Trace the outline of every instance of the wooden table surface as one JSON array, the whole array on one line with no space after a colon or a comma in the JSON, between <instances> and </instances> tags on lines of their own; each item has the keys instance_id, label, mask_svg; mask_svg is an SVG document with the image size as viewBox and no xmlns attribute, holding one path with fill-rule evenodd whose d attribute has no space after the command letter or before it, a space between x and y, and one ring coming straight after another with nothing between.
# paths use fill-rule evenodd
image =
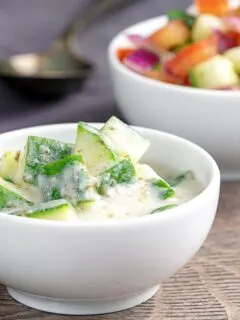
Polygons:
<instances>
[{"instance_id":1,"label":"wooden table surface","mask_svg":"<svg viewBox=\"0 0 240 320\"><path fill-rule=\"evenodd\" d=\"M133 320L137 319L166 320L224 320L228 319L233 320L240 320L240 182L229 182L222 185L221 195L219 208L213 228L208 238L199 252L182 270L168 281L162 285L162 288L155 297L143 304L134 308L125 311L107 315L97 316L64 316L44 313L24 306L12 300L8 295L4 286L0 286L0 319L11 320L20 319L24 320L31 319L56 319L107 320Z\"/></svg>"}]
</instances>

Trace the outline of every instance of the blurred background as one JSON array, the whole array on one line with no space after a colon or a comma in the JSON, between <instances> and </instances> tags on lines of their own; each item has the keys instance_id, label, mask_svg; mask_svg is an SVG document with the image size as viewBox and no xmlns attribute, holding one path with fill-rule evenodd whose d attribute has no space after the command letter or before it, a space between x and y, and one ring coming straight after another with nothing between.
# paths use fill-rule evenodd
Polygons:
<instances>
[{"instance_id":1,"label":"blurred background","mask_svg":"<svg viewBox=\"0 0 240 320\"><path fill-rule=\"evenodd\" d=\"M0 79L0 132L24 127L50 123L69 122L75 122L79 120L90 121L104 121L112 114L118 115L117 109L114 100L108 69L106 49L111 39L120 31L126 27L142 20L163 14L168 10L174 8L184 8L190 4L188 0L129 0L129 4L119 12L111 14L92 23L78 38L82 52L96 64L94 71L81 90L77 90L69 95L58 100L48 101L29 100L20 96ZM7 59L10 55L28 52L42 51L49 46L69 22L90 0L18 0L0 0L0 59Z\"/></svg>"}]
</instances>

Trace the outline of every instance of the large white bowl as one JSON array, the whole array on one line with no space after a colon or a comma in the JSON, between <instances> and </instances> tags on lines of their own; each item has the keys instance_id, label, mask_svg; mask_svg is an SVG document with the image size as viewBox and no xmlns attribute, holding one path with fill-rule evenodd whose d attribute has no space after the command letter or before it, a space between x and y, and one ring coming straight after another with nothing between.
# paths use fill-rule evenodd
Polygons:
<instances>
[{"instance_id":1,"label":"large white bowl","mask_svg":"<svg viewBox=\"0 0 240 320\"><path fill-rule=\"evenodd\" d=\"M178 135L188 139L198 144L210 152L219 164L223 179L240 179L240 91L217 91L211 90L190 88L181 86L172 85L146 78L129 70L121 64L116 57L116 49L120 47L128 46L129 42L126 39L126 34L135 34L148 35L166 23L166 17L162 16L141 22L125 30L116 36L109 45L108 53L115 94L118 106L124 116L131 124L154 128Z\"/></svg>"},{"instance_id":2,"label":"large white bowl","mask_svg":"<svg viewBox=\"0 0 240 320\"><path fill-rule=\"evenodd\" d=\"M140 133L150 139L152 144L144 160L156 167L167 166L179 171L193 170L204 187L203 192L192 200L168 212L120 221L113 220L102 222L87 222L79 224L39 220L21 217L0 214L0 282L6 285L11 296L22 303L38 309L52 312L68 314L90 314L111 312L129 308L146 300L155 294L161 282L167 279L182 267L199 249L208 234L214 218L218 201L220 177L218 168L212 157L199 147L187 141L172 135L149 129L137 128ZM0 152L10 149L14 150L22 148L28 135L37 135L55 138L68 142L74 141L76 130L76 124L59 124L25 129L11 132L0 135Z\"/></svg>"}]
</instances>

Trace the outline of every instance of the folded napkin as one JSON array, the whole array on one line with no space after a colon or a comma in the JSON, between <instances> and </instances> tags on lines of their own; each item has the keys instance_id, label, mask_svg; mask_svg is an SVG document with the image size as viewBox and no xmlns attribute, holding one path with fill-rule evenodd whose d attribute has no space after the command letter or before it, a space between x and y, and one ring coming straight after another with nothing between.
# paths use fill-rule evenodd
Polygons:
<instances>
[{"instance_id":1,"label":"folded napkin","mask_svg":"<svg viewBox=\"0 0 240 320\"><path fill-rule=\"evenodd\" d=\"M4 83L0 81L0 133L13 129L43 124L66 122L75 122L80 119L86 121L105 121L110 115L118 113L114 100L108 68L106 53L107 46L114 35L126 27L139 21L159 15L172 8L184 8L190 3L186 0L143 0L133 1L129 0L129 5L122 10L97 21L87 28L79 38L80 45L85 54L93 60L98 66L81 91L77 91L59 101L51 102L31 102L20 97ZM30 51L40 51L44 49L54 40L75 14L85 5L87 0L70 0L66 1L60 0L23 0L19 1L11 0L2 0L0 8L0 48L0 58L6 58L10 55Z\"/></svg>"}]
</instances>

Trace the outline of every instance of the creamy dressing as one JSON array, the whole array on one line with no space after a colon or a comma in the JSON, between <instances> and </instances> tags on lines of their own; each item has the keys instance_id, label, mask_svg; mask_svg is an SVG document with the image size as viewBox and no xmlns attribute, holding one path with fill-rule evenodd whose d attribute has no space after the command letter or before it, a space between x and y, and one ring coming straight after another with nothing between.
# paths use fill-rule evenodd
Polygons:
<instances>
[{"instance_id":1,"label":"creamy dressing","mask_svg":"<svg viewBox=\"0 0 240 320\"><path fill-rule=\"evenodd\" d=\"M97 221L115 219L126 219L148 215L158 208L169 205L179 205L190 200L200 193L203 189L200 183L196 180L192 174L188 174L181 182L174 187L175 195L164 200L160 196L160 189L153 185L153 180L161 178L149 165L143 164L136 164L136 178L132 183L124 184L118 184L113 187L108 188L105 195L100 195L96 193L94 186L97 182L97 177L89 177L88 185L90 188L85 189L84 199L95 199L91 205L84 207L77 211L74 219L72 220L74 209L70 204L70 210L73 213L68 215L67 220L79 222L84 221ZM78 199L79 195L79 181L76 180L79 175L79 171L83 170L82 164L71 167L66 167L61 175L58 182L55 177L45 180L47 178L39 176L39 183L46 186L47 190L52 185L58 187L61 193L65 195L67 199ZM22 183L18 188L19 194L30 200L34 203L40 205L43 201L39 188L27 183ZM16 208L2 209L1 212L5 213L18 215L21 209ZM161 170L161 177L169 177L169 169ZM155 214L167 214L167 211L154 213ZM82 180L81 178L81 184L85 185ZM3 183L9 187L7 182ZM42 206L46 206L45 201Z\"/></svg>"},{"instance_id":2,"label":"creamy dressing","mask_svg":"<svg viewBox=\"0 0 240 320\"><path fill-rule=\"evenodd\" d=\"M191 171L175 174L171 169L154 171L148 164L140 164L139 161L146 152L150 144L149 140L141 136L133 129L115 117L111 117L100 130L94 128L83 122L78 122L76 140L75 144L64 143L57 140L35 136L29 136L23 151L6 152L0 160L0 208L6 213L21 215L31 218L71 221L73 217L80 223L84 221L95 221L115 219L126 219L153 214L167 214L167 211L193 198L202 191L202 186L195 178ZM21 61L12 60L16 64Z\"/></svg>"},{"instance_id":3,"label":"creamy dressing","mask_svg":"<svg viewBox=\"0 0 240 320\"><path fill-rule=\"evenodd\" d=\"M192 176L191 176L184 180L175 187L174 186L175 196L162 200L159 195L159 191L157 187L152 186L152 179L159 177L153 169L147 165L143 164L144 165L137 165L137 181L131 184L119 184L114 187L108 189L107 194L97 201L95 203L92 207L85 211L79 212L78 215L80 220L91 221L97 221L109 219L125 219L147 215L157 208L171 204L175 204L179 205L192 199L202 191L202 185ZM167 211L156 213L154 214L167 214Z\"/></svg>"}]
</instances>

